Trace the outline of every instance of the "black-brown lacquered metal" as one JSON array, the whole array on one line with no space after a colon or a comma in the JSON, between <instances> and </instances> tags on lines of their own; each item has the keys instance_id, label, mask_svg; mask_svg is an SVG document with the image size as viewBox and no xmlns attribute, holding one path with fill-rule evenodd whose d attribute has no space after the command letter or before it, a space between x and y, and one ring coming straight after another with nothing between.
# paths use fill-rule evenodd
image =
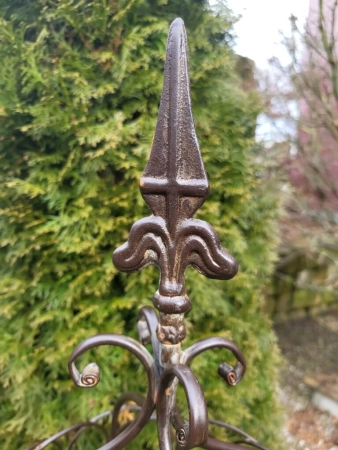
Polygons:
<instances>
[{"instance_id":1,"label":"black-brown lacquered metal","mask_svg":"<svg viewBox=\"0 0 338 450\"><path fill-rule=\"evenodd\" d=\"M203 448L211 450L244 450L250 447L267 450L253 438L235 427L222 422L209 419L203 391L189 365L196 356L210 349L221 348L231 352L236 359L234 367L224 361L219 365L218 373L228 385L235 386L243 377L246 367L245 359L239 348L230 340L218 337L204 338L183 351L181 344L185 337L184 314L191 308L191 302L186 293L184 275L186 268L192 266L207 277L228 280L237 274L236 260L222 248L216 232L208 223L192 217L208 197L209 186L195 133L190 97L186 34L182 19L176 19L171 25L168 38L163 87L157 124L149 159L140 181L140 190L144 199L152 211L152 215L137 221L131 228L128 241L113 253L113 262L119 270L127 272L139 271L150 264L158 266L161 272L159 287L153 298L154 306L159 310L159 315L150 307L141 308L138 315L138 330L141 343L128 337L114 334L103 334L88 338L76 347L69 360L69 372L75 384L82 387L93 387L100 381L100 371L96 362L88 365L79 373L75 363L77 358L89 350L104 345L121 347L132 353L142 363L147 375L148 385L146 397L130 392L121 395L112 410L102 414L89 421L75 425L30 448L37 450L52 445L56 448L72 450L81 436L94 428L101 430L105 443L99 450L123 449L133 440L150 420L158 420L158 446L160 450ZM209 435L209 423L231 430L241 436L237 443L222 442ZM176 404L177 385L183 386L189 413L187 420L182 418ZM119 422L119 414L127 408L139 412L134 420L122 426ZM151 344L153 355L145 348L144 344ZM107 421L107 417L111 417L110 425L101 422ZM65 435L69 437L68 443L64 439Z\"/></svg>"}]
</instances>

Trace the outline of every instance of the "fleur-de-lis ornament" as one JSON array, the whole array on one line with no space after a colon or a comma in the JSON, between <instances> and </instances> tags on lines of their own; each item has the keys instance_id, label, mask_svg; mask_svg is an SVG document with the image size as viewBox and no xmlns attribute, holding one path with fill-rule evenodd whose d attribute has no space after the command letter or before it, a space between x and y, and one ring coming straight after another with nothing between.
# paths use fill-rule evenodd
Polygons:
<instances>
[{"instance_id":1,"label":"fleur-de-lis ornament","mask_svg":"<svg viewBox=\"0 0 338 450\"><path fill-rule=\"evenodd\" d=\"M128 241L116 250L113 255L113 262L119 270L127 272L139 271L150 264L158 266L161 272L159 287L153 298L154 305L160 312L160 324L157 335L160 341L175 344L183 340L185 336L183 321L183 314L191 308L191 302L186 293L184 275L186 268L192 266L207 277L221 279L231 279L237 272L237 264L234 258L221 247L217 233L208 223L193 218L194 214L207 198L209 190L209 185L196 136L191 107L186 34L183 21L177 18L172 24L169 33L164 75L164 81L157 124L149 159L140 181L140 190L144 199L152 211L153 215L139 220L132 226Z\"/></svg>"}]
</instances>

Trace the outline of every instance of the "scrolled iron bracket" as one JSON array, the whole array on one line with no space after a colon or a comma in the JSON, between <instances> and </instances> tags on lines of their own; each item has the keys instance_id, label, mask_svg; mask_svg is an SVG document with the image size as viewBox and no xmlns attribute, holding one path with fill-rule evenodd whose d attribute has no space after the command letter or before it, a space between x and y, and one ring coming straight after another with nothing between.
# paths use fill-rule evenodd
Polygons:
<instances>
[{"instance_id":1,"label":"scrolled iron bracket","mask_svg":"<svg viewBox=\"0 0 338 450\"><path fill-rule=\"evenodd\" d=\"M268 450L245 432L225 423L209 420L204 394L195 375L189 366L194 358L209 349L220 348L232 353L237 361L233 367L225 361L219 365L218 374L231 386L235 386L243 378L246 368L246 361L241 351L233 341L219 337L212 337L198 341L185 350L180 347L185 337L184 314L192 305L185 288L184 274L187 267L192 266L207 277L228 280L237 274L237 262L221 245L217 234L213 227L207 223L192 217L208 197L209 186L196 136L191 107L186 34L183 21L177 18L171 25L168 38L163 87L157 124L149 159L140 181L140 191L152 212L151 216L138 220L131 228L128 241L114 251L113 262L118 269L125 272L135 272L153 263L160 269L159 287L153 298L154 306L159 310L159 315L150 307L142 307L138 314L138 327L140 343L126 336L111 334L96 335L85 340L74 349L69 361L69 371L75 384L81 387L93 387L100 381L100 371L97 363L90 363L81 373L76 366L76 359L89 350L103 345L116 346L126 349L139 359L146 371L148 379L148 390L145 398L137 393L125 393L117 400L113 410L88 422L70 428L38 444L30 449L43 449L52 443L61 449L58 439L69 432L75 432L67 448L72 449L76 440L87 427L101 427L97 422L111 413L112 423L105 444L99 450L122 449L137 436L149 420L157 420L159 450L169 450L173 448L172 428L176 434L176 448L183 450L199 447L211 450L245 450L249 446L264 450ZM209 423L221 426L239 434L242 438L236 443L221 442L208 434ZM176 402L177 386L183 386L190 416L186 420L181 417ZM139 411L135 420L123 425L119 425L119 414L124 408ZM151 344L153 356L145 349L145 344Z\"/></svg>"}]
</instances>

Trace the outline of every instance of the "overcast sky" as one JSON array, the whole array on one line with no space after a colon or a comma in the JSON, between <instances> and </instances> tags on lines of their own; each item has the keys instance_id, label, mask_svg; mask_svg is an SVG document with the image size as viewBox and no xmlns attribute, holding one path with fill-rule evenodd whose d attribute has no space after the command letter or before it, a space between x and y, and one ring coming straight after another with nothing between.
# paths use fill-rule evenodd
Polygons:
<instances>
[{"instance_id":1,"label":"overcast sky","mask_svg":"<svg viewBox=\"0 0 338 450\"><path fill-rule=\"evenodd\" d=\"M280 32L281 31L288 35L290 28L289 18L291 14L299 18L299 24L303 25L307 16L309 7L309 0L228 0L228 7L237 14L241 14L242 17L235 28L238 37L237 41L236 52L243 56L246 56L254 60L259 68L263 68L267 66L267 60L273 56L276 56L283 59L284 54L282 45L280 43L282 39Z\"/></svg>"}]
</instances>

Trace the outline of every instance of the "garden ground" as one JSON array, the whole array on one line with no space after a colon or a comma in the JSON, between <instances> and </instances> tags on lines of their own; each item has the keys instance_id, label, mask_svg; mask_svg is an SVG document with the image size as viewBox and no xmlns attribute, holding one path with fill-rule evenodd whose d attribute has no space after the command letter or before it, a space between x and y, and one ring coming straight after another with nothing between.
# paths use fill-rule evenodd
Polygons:
<instances>
[{"instance_id":1,"label":"garden ground","mask_svg":"<svg viewBox=\"0 0 338 450\"><path fill-rule=\"evenodd\" d=\"M287 410L287 424L285 430L286 442L293 450L338 450L338 419L329 413L321 411L313 405L311 400L315 392L321 392L335 400L334 391L338 392L338 311L315 318L305 318L291 321L274 326L285 361L285 365L281 372L281 379L280 398Z\"/></svg>"}]
</instances>

